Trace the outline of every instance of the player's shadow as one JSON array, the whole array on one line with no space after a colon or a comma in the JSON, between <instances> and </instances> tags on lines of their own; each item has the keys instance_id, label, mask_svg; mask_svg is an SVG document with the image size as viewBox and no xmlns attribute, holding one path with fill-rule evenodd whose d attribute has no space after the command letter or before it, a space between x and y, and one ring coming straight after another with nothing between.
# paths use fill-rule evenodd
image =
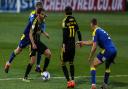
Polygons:
<instances>
[{"instance_id":1,"label":"player's shadow","mask_svg":"<svg viewBox=\"0 0 128 89\"><path fill-rule=\"evenodd\" d=\"M82 84L89 83L90 81L90 77L85 77L87 78L81 78L77 79L76 83L77 83L78 86Z\"/></svg>"},{"instance_id":2,"label":"player's shadow","mask_svg":"<svg viewBox=\"0 0 128 89\"><path fill-rule=\"evenodd\" d=\"M116 88L121 87L128 87L128 82L123 82L115 81L111 81L110 85L108 85L112 87L110 88L115 87L113 88L118 87Z\"/></svg>"}]
</instances>

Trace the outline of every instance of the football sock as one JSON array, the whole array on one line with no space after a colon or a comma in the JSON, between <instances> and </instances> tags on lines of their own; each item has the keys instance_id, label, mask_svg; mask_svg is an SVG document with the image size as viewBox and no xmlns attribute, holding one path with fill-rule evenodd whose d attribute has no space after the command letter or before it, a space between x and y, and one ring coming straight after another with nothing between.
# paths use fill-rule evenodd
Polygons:
<instances>
[{"instance_id":1,"label":"football sock","mask_svg":"<svg viewBox=\"0 0 128 89\"><path fill-rule=\"evenodd\" d=\"M96 69L95 68L91 68L91 84L96 84Z\"/></svg>"},{"instance_id":2,"label":"football sock","mask_svg":"<svg viewBox=\"0 0 128 89\"><path fill-rule=\"evenodd\" d=\"M15 56L14 50L10 56L9 63L11 63L16 55Z\"/></svg>"},{"instance_id":3,"label":"football sock","mask_svg":"<svg viewBox=\"0 0 128 89\"><path fill-rule=\"evenodd\" d=\"M110 69L107 69L104 75L104 83L107 84L108 84L108 81L110 73Z\"/></svg>"},{"instance_id":4,"label":"football sock","mask_svg":"<svg viewBox=\"0 0 128 89\"><path fill-rule=\"evenodd\" d=\"M66 77L67 81L71 80L69 78L69 76L68 71L66 65L62 65L62 69L65 77Z\"/></svg>"},{"instance_id":5,"label":"football sock","mask_svg":"<svg viewBox=\"0 0 128 89\"><path fill-rule=\"evenodd\" d=\"M41 57L41 53L38 53L37 56L37 65L40 65Z\"/></svg>"},{"instance_id":6,"label":"football sock","mask_svg":"<svg viewBox=\"0 0 128 89\"><path fill-rule=\"evenodd\" d=\"M74 64L72 63L70 63L70 69L71 79L74 80Z\"/></svg>"},{"instance_id":7,"label":"football sock","mask_svg":"<svg viewBox=\"0 0 128 89\"><path fill-rule=\"evenodd\" d=\"M29 73L30 73L32 66L29 62L29 64L27 66L24 78L27 78Z\"/></svg>"},{"instance_id":8,"label":"football sock","mask_svg":"<svg viewBox=\"0 0 128 89\"><path fill-rule=\"evenodd\" d=\"M44 64L43 71L47 71L46 70L49 64L50 59L46 57L45 60Z\"/></svg>"}]
</instances>

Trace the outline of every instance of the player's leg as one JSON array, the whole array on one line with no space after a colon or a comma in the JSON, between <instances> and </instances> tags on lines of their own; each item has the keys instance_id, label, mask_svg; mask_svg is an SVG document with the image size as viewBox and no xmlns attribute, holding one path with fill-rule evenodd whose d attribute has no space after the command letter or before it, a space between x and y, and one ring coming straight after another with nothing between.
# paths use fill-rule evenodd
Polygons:
<instances>
[{"instance_id":1,"label":"player's leg","mask_svg":"<svg viewBox=\"0 0 128 89\"><path fill-rule=\"evenodd\" d=\"M70 88L71 86L71 82L69 77L69 73L67 68L66 63L68 60L68 54L66 49L64 53L62 48L61 53L61 58L60 56L61 60L61 65L63 73L67 81L67 88Z\"/></svg>"},{"instance_id":2,"label":"player's leg","mask_svg":"<svg viewBox=\"0 0 128 89\"><path fill-rule=\"evenodd\" d=\"M32 67L36 60L36 50L34 49L33 48L30 54L30 59L31 57L30 61L27 66L26 71L24 76L23 81L29 82L28 77L29 74L32 68Z\"/></svg>"},{"instance_id":3,"label":"player's leg","mask_svg":"<svg viewBox=\"0 0 128 89\"><path fill-rule=\"evenodd\" d=\"M22 52L22 48L18 46L12 53L8 62L11 64L16 55L20 54Z\"/></svg>"},{"instance_id":4,"label":"player's leg","mask_svg":"<svg viewBox=\"0 0 128 89\"><path fill-rule=\"evenodd\" d=\"M51 53L50 49L46 49L44 52L45 58L44 62L43 71L47 71L47 68L51 59Z\"/></svg>"},{"instance_id":5,"label":"player's leg","mask_svg":"<svg viewBox=\"0 0 128 89\"><path fill-rule=\"evenodd\" d=\"M75 86L74 74L75 72L74 63L73 62L69 62L70 68L71 81L71 87L74 88Z\"/></svg>"},{"instance_id":6,"label":"player's leg","mask_svg":"<svg viewBox=\"0 0 128 89\"><path fill-rule=\"evenodd\" d=\"M36 67L35 71L40 73L41 71L40 65L42 53L41 52L37 52L37 58Z\"/></svg>"},{"instance_id":7,"label":"player's leg","mask_svg":"<svg viewBox=\"0 0 128 89\"><path fill-rule=\"evenodd\" d=\"M25 38L24 38L22 39L21 40L19 43L18 47L12 52L8 61L6 62L5 67L5 72L8 73L10 66L12 62L16 56L17 55L21 53L23 48L24 48L31 42Z\"/></svg>"},{"instance_id":8,"label":"player's leg","mask_svg":"<svg viewBox=\"0 0 128 89\"><path fill-rule=\"evenodd\" d=\"M9 61L6 62L5 67L5 72L8 73L10 66L16 55L18 55L21 51L22 53L22 48L20 48L19 46L11 53Z\"/></svg>"},{"instance_id":9,"label":"player's leg","mask_svg":"<svg viewBox=\"0 0 128 89\"><path fill-rule=\"evenodd\" d=\"M102 64L102 63L97 57L95 58L94 59L90 66L91 79L92 89L96 89L96 69L98 65Z\"/></svg>"},{"instance_id":10,"label":"player's leg","mask_svg":"<svg viewBox=\"0 0 128 89\"><path fill-rule=\"evenodd\" d=\"M70 70L71 80L75 81L74 80L74 63L73 62L69 62Z\"/></svg>"},{"instance_id":11,"label":"player's leg","mask_svg":"<svg viewBox=\"0 0 128 89\"><path fill-rule=\"evenodd\" d=\"M111 51L107 53L104 55L106 59L105 62L105 68L104 81L103 85L100 87L103 89L107 89L109 80L110 72L111 72L110 67L112 63L113 63L117 53L116 53L115 49L114 52L112 49Z\"/></svg>"},{"instance_id":12,"label":"player's leg","mask_svg":"<svg viewBox=\"0 0 128 89\"><path fill-rule=\"evenodd\" d=\"M69 62L70 70L71 82L71 87L74 88L75 86L74 76L75 70L74 65L73 61L74 62L75 51L75 47L71 47L71 48L68 54L69 54L69 60L70 58Z\"/></svg>"},{"instance_id":13,"label":"player's leg","mask_svg":"<svg viewBox=\"0 0 128 89\"><path fill-rule=\"evenodd\" d=\"M67 88L70 88L71 86L71 82L69 77L69 73L67 68L66 63L63 59L61 62L62 69L65 77L67 81Z\"/></svg>"},{"instance_id":14,"label":"player's leg","mask_svg":"<svg viewBox=\"0 0 128 89\"><path fill-rule=\"evenodd\" d=\"M47 71L47 66L48 68L51 58L51 52L49 48L44 44L41 42L38 43L38 48L39 48L38 52L44 54L45 56L44 64L43 68L43 72L46 71Z\"/></svg>"}]
</instances>

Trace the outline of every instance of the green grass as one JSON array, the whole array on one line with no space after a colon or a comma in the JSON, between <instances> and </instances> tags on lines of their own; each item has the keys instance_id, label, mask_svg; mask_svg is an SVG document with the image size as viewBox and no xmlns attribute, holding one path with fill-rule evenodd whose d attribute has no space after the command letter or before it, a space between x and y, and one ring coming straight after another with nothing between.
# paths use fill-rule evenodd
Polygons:
<instances>
[{"instance_id":1,"label":"green grass","mask_svg":"<svg viewBox=\"0 0 128 89\"><path fill-rule=\"evenodd\" d=\"M80 27L81 33L82 31L83 40L91 39L91 34L89 24L90 20L94 17L98 19L99 21L100 26L107 30L111 36L111 37L115 43L118 49L118 55L116 59L116 64L112 66L112 71L111 75L128 75L127 66L128 68L128 63L127 61L128 57L127 53L128 47L127 45L128 41L128 17L127 13L122 13L124 14L118 13L88 13L74 13L74 15ZM0 16L0 79L11 78L20 78L24 76L25 69L27 64L29 61L29 53L28 48L24 49L22 53L16 57L14 61L8 74L4 74L4 66L5 62L9 59L10 54L17 46L20 39L20 37L27 23L29 13L11 14L1 13ZM46 21L47 25L47 31L49 34L51 38L49 40L43 36L41 39L51 49L52 55L52 59L49 68L49 73L50 71L52 77L63 76L60 63L60 49L62 41L62 35L61 24L63 17L64 19L64 14L62 13L48 13L48 17ZM51 79L51 80L47 82L43 82L40 78L41 77L39 73L34 72L34 66L33 69L30 74L30 78L35 78L29 83L25 83L20 80L0 80L0 89L66 89L66 80L64 79ZM76 67L75 74L77 76L89 76L89 65L87 59L89 55L90 49L90 47L85 47L81 48L77 48L76 50L75 63L75 69ZM128 77L113 77L111 78L110 79L110 89L128 89ZM77 85L74 89L89 89L90 85L89 78L77 78L76 81ZM97 70L97 75L99 76L103 75L104 71L104 65L101 65ZM97 84L98 88L101 85L103 78L97 78ZM40 65L43 66L43 60Z\"/></svg>"}]
</instances>

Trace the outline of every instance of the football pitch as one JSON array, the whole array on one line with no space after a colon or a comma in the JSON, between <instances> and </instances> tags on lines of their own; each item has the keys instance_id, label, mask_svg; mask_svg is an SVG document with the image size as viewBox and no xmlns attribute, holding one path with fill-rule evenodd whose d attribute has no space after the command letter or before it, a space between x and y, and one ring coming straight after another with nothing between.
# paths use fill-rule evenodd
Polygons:
<instances>
[{"instance_id":1,"label":"football pitch","mask_svg":"<svg viewBox=\"0 0 128 89\"><path fill-rule=\"evenodd\" d=\"M52 54L52 58L49 67L49 71L51 75L51 79L48 81L44 82L41 78L40 74L34 71L35 67L34 65L33 68L30 74L29 78L31 78L31 82L29 83L23 82L21 79L24 75L25 70L27 65L29 61L29 49L28 47L24 49L22 53L15 58L11 66L10 70L8 74L4 73L4 66L6 61L8 60L11 53L17 46L20 39L22 33L27 23L29 12L24 12L26 13L14 14L0 13L0 89L66 89L66 81L63 77L63 74L61 69L60 58L60 49L62 41L62 36L61 23L64 17L64 13L48 13L48 16L46 20L47 27L46 30L49 34L50 35L50 39L48 39L44 36L41 37L41 39L51 50ZM109 88L112 89L128 89L128 52L127 54L128 46L128 13L89 13L85 12L87 13L74 13L74 15L79 25L83 40L86 40L91 39L90 22L90 20L94 17L98 19L99 23L99 25L103 28L110 34L118 49L118 55L116 58L116 64L112 65L111 70L111 75L109 84ZM90 89L90 78L89 80L90 74L89 69L88 58L90 50L90 47L86 46L85 46L81 48L76 48L75 65L76 87L73 89ZM99 88L103 81L104 67L104 65L102 65L97 68L97 89L101 89ZM41 67L43 67L44 56L42 56Z\"/></svg>"}]
</instances>

